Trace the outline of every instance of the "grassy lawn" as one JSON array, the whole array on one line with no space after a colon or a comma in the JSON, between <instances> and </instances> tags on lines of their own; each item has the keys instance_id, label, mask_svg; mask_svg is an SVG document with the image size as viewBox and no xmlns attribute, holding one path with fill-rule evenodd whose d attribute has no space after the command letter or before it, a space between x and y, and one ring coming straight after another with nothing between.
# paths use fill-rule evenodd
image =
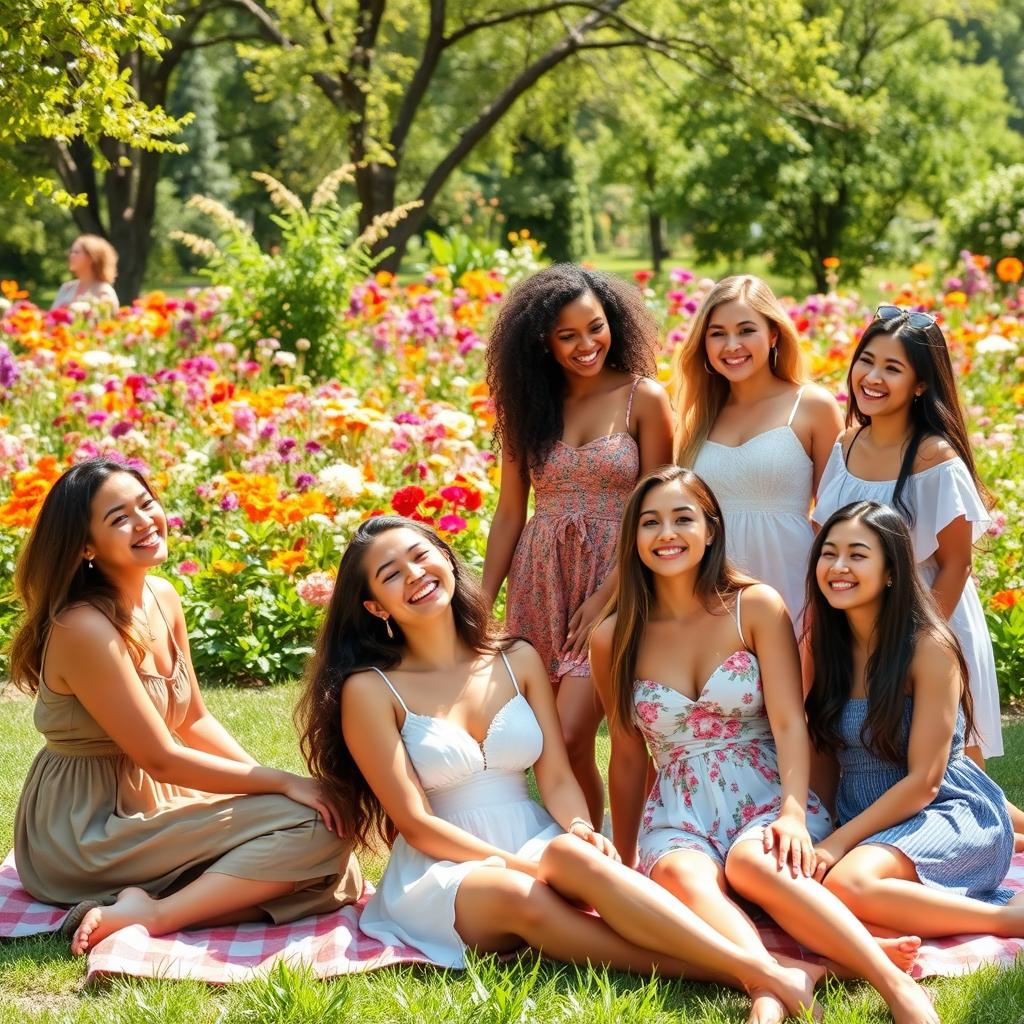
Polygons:
<instances>
[{"instance_id":1,"label":"grassy lawn","mask_svg":"<svg viewBox=\"0 0 1024 1024\"><path fill-rule=\"evenodd\" d=\"M580 971L530 959L508 966L481 959L468 972L448 973L418 968L396 969L322 983L285 970L261 982L216 989L193 983L121 980L90 990L83 989L84 963L70 957L62 940L44 938L0 943L0 1024L75 1022L81 1024L314 1024L342 1021L507 1024L572 1021L709 1024L744 1021L744 999L728 990L677 982L661 983L600 971ZM301 768L289 714L297 691L295 685L247 691L212 687L205 692L209 706L256 757L280 767ZM929 983L944 1024L1021 1024L1024 1020L1024 966L1014 971L983 970L964 978ZM31 724L32 702L20 698L0 700L0 847L12 846L13 816L20 784L40 741ZM825 1021L840 1024L875 1024L889 1019L882 1003L866 985L830 985L824 996ZM993 763L993 774L1015 802L1024 802L1024 722L1006 728L1007 755ZM370 879L379 877L382 864L368 861L364 866ZM607 740L601 739L600 757L607 761Z\"/></svg>"}]
</instances>

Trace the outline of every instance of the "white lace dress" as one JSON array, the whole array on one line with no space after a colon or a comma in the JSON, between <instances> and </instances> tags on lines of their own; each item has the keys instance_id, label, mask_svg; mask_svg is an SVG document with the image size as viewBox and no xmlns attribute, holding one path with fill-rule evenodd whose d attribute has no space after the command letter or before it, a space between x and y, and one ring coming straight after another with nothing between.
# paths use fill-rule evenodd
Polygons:
<instances>
[{"instance_id":1,"label":"white lace dress","mask_svg":"<svg viewBox=\"0 0 1024 1024\"><path fill-rule=\"evenodd\" d=\"M931 587L939 568L935 555L938 547L938 534L957 518L964 517L971 523L973 540L977 542L991 523L968 469L959 457L910 475L904 494L906 502L914 511L914 521L909 525L919 570L926 583ZM949 623L960 644L968 667L977 740L985 757L1001 756L1003 752L998 688L991 638L973 578L969 577ZM839 509L853 502L868 501L891 504L896 480L868 481L855 476L847 469L841 444L836 443L818 487L818 499L812 519L820 525ZM971 737L964 740L971 746Z\"/></svg>"},{"instance_id":2,"label":"white lace dress","mask_svg":"<svg viewBox=\"0 0 1024 1024\"><path fill-rule=\"evenodd\" d=\"M729 446L708 440L703 444L693 467L713 491L724 513L727 555L738 568L775 589L782 597L797 629L801 621L804 604L807 561L814 536L809 517L813 485L813 463L791 426L803 392L800 388L786 424L767 430L738 446Z\"/></svg>"},{"instance_id":3,"label":"white lace dress","mask_svg":"<svg viewBox=\"0 0 1024 1024\"><path fill-rule=\"evenodd\" d=\"M521 694L505 654L501 654L516 692L494 717L481 744L453 722L412 712L385 674L376 669L406 711L401 736L434 814L500 849L536 861L548 843L564 831L541 806L529 797L525 772L538 760L543 748L543 735L527 699ZM399 835L376 893L370 898L360 918L360 929L384 944L413 946L441 966L464 967L466 947L455 928L455 900L461 880L488 861L438 861L415 849Z\"/></svg>"}]
</instances>

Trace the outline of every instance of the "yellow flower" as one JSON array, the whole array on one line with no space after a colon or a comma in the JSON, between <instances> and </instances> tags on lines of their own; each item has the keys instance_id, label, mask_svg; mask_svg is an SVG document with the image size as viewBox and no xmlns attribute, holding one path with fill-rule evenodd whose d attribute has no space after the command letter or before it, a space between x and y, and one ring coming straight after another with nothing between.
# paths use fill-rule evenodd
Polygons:
<instances>
[{"instance_id":1,"label":"yellow flower","mask_svg":"<svg viewBox=\"0 0 1024 1024\"><path fill-rule=\"evenodd\" d=\"M245 567L245 563L226 559L216 559L211 564L212 571L228 575L232 575L242 571Z\"/></svg>"},{"instance_id":2,"label":"yellow flower","mask_svg":"<svg viewBox=\"0 0 1024 1024\"><path fill-rule=\"evenodd\" d=\"M296 569L306 561L306 556L304 551L284 550L275 553L273 557L268 561L268 568L279 570L288 575L293 574Z\"/></svg>"},{"instance_id":3,"label":"yellow flower","mask_svg":"<svg viewBox=\"0 0 1024 1024\"><path fill-rule=\"evenodd\" d=\"M944 297L944 301L946 305L956 308L961 308L966 307L968 300L966 293L960 290L957 290L946 293Z\"/></svg>"}]
</instances>

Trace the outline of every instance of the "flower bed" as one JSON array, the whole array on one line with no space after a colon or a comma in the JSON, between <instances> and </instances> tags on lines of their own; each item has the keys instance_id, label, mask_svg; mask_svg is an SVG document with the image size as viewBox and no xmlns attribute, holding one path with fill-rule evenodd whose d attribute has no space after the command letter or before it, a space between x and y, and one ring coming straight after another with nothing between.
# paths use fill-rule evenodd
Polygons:
<instances>
[{"instance_id":1,"label":"flower bed","mask_svg":"<svg viewBox=\"0 0 1024 1024\"><path fill-rule=\"evenodd\" d=\"M273 682L300 673L327 599L340 550L356 524L376 512L393 510L434 523L471 562L480 565L497 490L497 464L489 442L494 413L482 382L486 323L507 286L501 270L468 272L456 282L439 270L406 287L383 273L354 288L342 318L347 352L340 379L313 381L303 373L304 351L287 352L270 337L241 352L232 341L221 288L198 290L179 300L154 292L109 319L92 320L85 309L42 313L12 282L4 282L0 334L0 623L8 636L18 611L10 586L16 555L50 484L69 463L107 453L149 472L165 503L172 537L167 573L181 591L192 626L193 655L199 675L209 681ZM915 268L907 285L892 287L893 300L939 311L947 327L983 476L999 497L996 525L974 561L995 636L1003 695L1019 694L1024 676L1020 517L1024 494L1024 290L990 276L985 260L971 258L960 277L934 289L928 268ZM869 314L856 296L834 292L791 302L791 312L806 342L813 378L842 393L847 357ZM647 277L637 280L666 326L661 376L667 381L669 358L709 282L675 269L665 289L653 290Z\"/></svg>"}]
</instances>

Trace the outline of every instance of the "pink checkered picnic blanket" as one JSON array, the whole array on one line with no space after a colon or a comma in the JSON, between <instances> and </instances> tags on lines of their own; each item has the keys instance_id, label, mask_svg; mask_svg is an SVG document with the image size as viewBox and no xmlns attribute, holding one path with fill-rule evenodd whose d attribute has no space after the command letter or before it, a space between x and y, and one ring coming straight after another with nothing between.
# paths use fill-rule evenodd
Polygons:
<instances>
[{"instance_id":1,"label":"pink checkered picnic blanket","mask_svg":"<svg viewBox=\"0 0 1024 1024\"><path fill-rule=\"evenodd\" d=\"M431 962L413 948L384 946L359 930L361 907L374 889L368 884L360 903L331 914L300 920L287 925L250 924L151 937L141 925L123 929L99 943L88 955L88 980L111 974L197 980L220 985L263 976L280 961L309 969L313 976L322 978L374 970L395 964ZM1005 940L990 936L958 936L924 943L913 976L956 976L989 964L1011 966L1024 951L1024 939ZM36 902L21 888L12 852L0 866L0 938L14 938L57 930L67 912ZM762 935L769 950L797 957L808 956L789 936L774 926L763 926ZM1005 885L1024 892L1024 854L1015 856Z\"/></svg>"}]
</instances>

